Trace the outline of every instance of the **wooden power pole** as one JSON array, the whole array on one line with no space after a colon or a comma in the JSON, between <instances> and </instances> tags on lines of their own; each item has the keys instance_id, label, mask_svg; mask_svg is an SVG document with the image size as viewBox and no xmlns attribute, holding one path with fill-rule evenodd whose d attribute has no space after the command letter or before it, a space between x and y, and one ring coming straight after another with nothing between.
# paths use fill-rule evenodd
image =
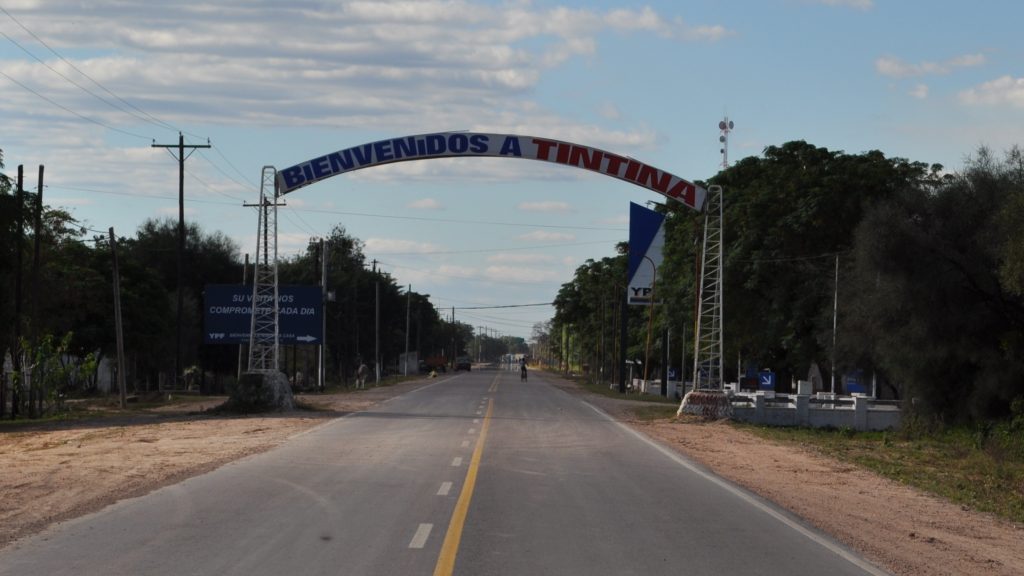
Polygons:
<instances>
[{"instance_id":1,"label":"wooden power pole","mask_svg":"<svg viewBox=\"0 0 1024 576\"><path fill-rule=\"evenodd\" d=\"M153 143L152 147L168 149L171 154L179 162L178 229L177 268L177 299L176 322L175 372L173 380L175 389L182 373L181 360L181 351L183 308L183 287L185 236L184 213L184 162L197 148L210 148L211 144L199 145L185 145L183 135L179 131L179 142L175 144L161 144ZM184 155L186 147L190 150L188 156ZM177 156L170 149L177 148Z\"/></svg>"}]
</instances>

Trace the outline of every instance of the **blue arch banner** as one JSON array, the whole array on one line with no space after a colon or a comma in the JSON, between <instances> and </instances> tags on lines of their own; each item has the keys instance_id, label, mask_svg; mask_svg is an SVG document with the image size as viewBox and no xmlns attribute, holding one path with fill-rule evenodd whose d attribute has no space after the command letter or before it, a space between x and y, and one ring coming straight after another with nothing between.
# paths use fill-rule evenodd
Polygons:
<instances>
[{"instance_id":1,"label":"blue arch banner","mask_svg":"<svg viewBox=\"0 0 1024 576\"><path fill-rule=\"evenodd\" d=\"M575 143L530 136L468 132L443 132L387 139L339 150L281 170L277 174L277 196L284 195L329 177L360 169L397 162L450 157L486 157L519 158L550 162L592 171L637 185L678 201L696 210L702 210L706 193L704 189L689 181L630 157Z\"/></svg>"}]
</instances>

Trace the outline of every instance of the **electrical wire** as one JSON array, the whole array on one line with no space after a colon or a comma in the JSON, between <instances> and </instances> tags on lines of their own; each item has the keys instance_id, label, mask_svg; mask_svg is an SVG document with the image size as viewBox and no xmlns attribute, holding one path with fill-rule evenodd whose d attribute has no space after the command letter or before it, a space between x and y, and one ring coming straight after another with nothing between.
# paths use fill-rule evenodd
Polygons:
<instances>
[{"instance_id":1,"label":"electrical wire","mask_svg":"<svg viewBox=\"0 0 1024 576\"><path fill-rule=\"evenodd\" d=\"M537 286L540 282L529 282L509 280L505 279L499 280L488 278L480 278L440 273L432 270L399 265L392 263L383 262L377 259L378 264L397 269L402 269L425 273L446 278L475 282L488 283L494 283L498 282L506 284L524 285Z\"/></svg>"},{"instance_id":2,"label":"electrical wire","mask_svg":"<svg viewBox=\"0 0 1024 576\"><path fill-rule=\"evenodd\" d=\"M132 137L152 141L151 137L142 135L118 128L84 115L61 104L60 104L28 86L10 76L1 70L0 75L22 88L54 106L74 115L81 119L113 131Z\"/></svg>"},{"instance_id":3,"label":"electrical wire","mask_svg":"<svg viewBox=\"0 0 1024 576\"><path fill-rule=\"evenodd\" d=\"M449 255L475 253L506 252L522 252L539 249L568 247L589 245L606 244L621 241L621 239L607 240L557 244L537 245L525 247L483 249L452 250L444 251L399 252L378 252L379 255L398 256Z\"/></svg>"},{"instance_id":4,"label":"electrical wire","mask_svg":"<svg viewBox=\"0 0 1024 576\"><path fill-rule=\"evenodd\" d=\"M28 34L63 62L105 92L125 105L135 110L145 117L139 116L127 110L118 107L118 109L139 119L162 128L185 133L197 138L198 136L183 131L179 128L154 116L116 94L76 66L27 27L9 12L0 5L0 10ZM60 74L64 78L95 97L112 106L109 102ZM41 62L35 55L25 49L4 33L9 40L27 53Z\"/></svg>"},{"instance_id":5,"label":"electrical wire","mask_svg":"<svg viewBox=\"0 0 1024 576\"><path fill-rule=\"evenodd\" d=\"M542 228L576 230L622 231L622 228L574 226L501 222L452 219L377 214L318 209L303 209L296 210L330 214L366 217L442 223L472 224L477 225L514 227Z\"/></svg>"}]
</instances>

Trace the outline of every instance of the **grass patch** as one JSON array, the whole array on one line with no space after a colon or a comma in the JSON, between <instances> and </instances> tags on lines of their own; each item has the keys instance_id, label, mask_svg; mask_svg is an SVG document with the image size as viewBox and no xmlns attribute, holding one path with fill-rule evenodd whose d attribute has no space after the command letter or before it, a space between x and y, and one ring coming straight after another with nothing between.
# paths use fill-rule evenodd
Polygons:
<instances>
[{"instance_id":1,"label":"grass patch","mask_svg":"<svg viewBox=\"0 0 1024 576\"><path fill-rule=\"evenodd\" d=\"M655 405L634 407L631 411L633 415L637 420L647 422L675 418L678 408L676 404L659 404Z\"/></svg>"},{"instance_id":2,"label":"grass patch","mask_svg":"<svg viewBox=\"0 0 1024 576\"><path fill-rule=\"evenodd\" d=\"M992 513L1015 522L1024 522L1024 429L1016 429L1008 423L986 427L984 431L966 428L924 431L876 432L858 432L848 429L775 428L738 423L734 425L767 439L809 448L844 461L856 464L894 480L923 490L976 510Z\"/></svg>"},{"instance_id":3,"label":"grass patch","mask_svg":"<svg viewBox=\"0 0 1024 576\"><path fill-rule=\"evenodd\" d=\"M568 377L560 375L559 377L571 380L575 382L582 388L589 392L603 396L623 400L631 400L647 402L654 404L678 404L678 400L671 398L666 398L659 395L651 394L640 394L628 391L624 394L620 393L617 384L610 387L608 382L602 383L588 380L582 377Z\"/></svg>"}]
</instances>

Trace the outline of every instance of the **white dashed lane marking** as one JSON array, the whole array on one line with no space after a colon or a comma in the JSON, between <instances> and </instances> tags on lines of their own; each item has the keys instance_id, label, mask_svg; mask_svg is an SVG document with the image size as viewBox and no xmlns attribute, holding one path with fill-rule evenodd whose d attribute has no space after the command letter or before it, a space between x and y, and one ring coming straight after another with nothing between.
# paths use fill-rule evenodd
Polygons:
<instances>
[{"instance_id":1,"label":"white dashed lane marking","mask_svg":"<svg viewBox=\"0 0 1024 576\"><path fill-rule=\"evenodd\" d=\"M468 440L464 440L461 445L462 448L468 448L469 446L470 441Z\"/></svg>"},{"instance_id":2,"label":"white dashed lane marking","mask_svg":"<svg viewBox=\"0 0 1024 576\"><path fill-rule=\"evenodd\" d=\"M451 466L456 467L461 466L462 462L462 457L455 457L452 462Z\"/></svg>"},{"instance_id":3,"label":"white dashed lane marking","mask_svg":"<svg viewBox=\"0 0 1024 576\"><path fill-rule=\"evenodd\" d=\"M437 493L438 496L447 496L452 488L452 482L448 481L442 483Z\"/></svg>"},{"instance_id":4,"label":"white dashed lane marking","mask_svg":"<svg viewBox=\"0 0 1024 576\"><path fill-rule=\"evenodd\" d=\"M433 528L433 524L427 523L420 523L408 546L411 549L420 549L424 548L426 542Z\"/></svg>"}]
</instances>

